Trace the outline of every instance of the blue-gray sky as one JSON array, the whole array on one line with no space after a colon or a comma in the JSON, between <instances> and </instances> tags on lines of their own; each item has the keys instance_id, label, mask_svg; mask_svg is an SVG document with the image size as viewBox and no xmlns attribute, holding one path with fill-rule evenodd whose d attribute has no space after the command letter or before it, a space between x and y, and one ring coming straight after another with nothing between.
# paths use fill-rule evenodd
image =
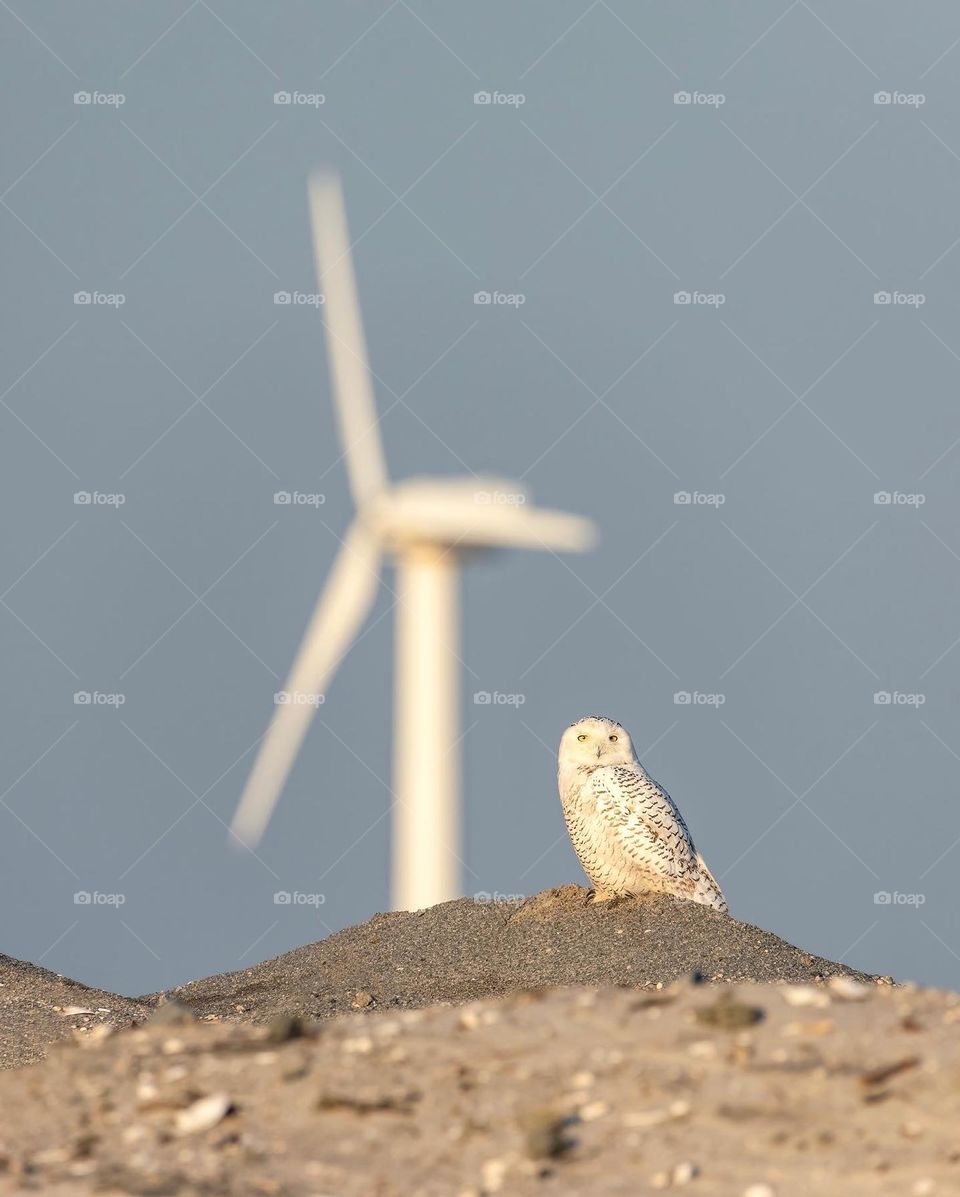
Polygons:
<instances>
[{"instance_id":1,"label":"blue-gray sky","mask_svg":"<svg viewBox=\"0 0 960 1197\"><path fill-rule=\"evenodd\" d=\"M257 859L231 850L224 830L309 612L352 514L335 430L318 312L308 304L275 304L275 292L314 294L305 197L307 173L321 163L342 171L389 464L394 476L490 470L526 481L538 501L592 516L603 542L582 558L520 553L476 562L464 575L465 892L524 893L583 878L563 832L553 769L560 730L581 713L609 713L629 726L646 765L678 801L736 913L808 948L871 970L952 986L960 979L955 880L960 848L958 437L960 214L960 11L951 3L685 3L564 0L458 6L436 0L126 3L9 0L0 6L6 108L0 229L7 269L2 301L2 753L3 951L113 989L140 992L256 961L370 916L387 905L393 578L389 572L371 624L338 673ZM325 895L322 906L274 904L275 891ZM276 491L324 495L321 506L274 504ZM523 696L523 704L473 704L476 690ZM522 297L522 303L475 304L479 291ZM74 703L79 691L124 701Z\"/></svg>"}]
</instances>

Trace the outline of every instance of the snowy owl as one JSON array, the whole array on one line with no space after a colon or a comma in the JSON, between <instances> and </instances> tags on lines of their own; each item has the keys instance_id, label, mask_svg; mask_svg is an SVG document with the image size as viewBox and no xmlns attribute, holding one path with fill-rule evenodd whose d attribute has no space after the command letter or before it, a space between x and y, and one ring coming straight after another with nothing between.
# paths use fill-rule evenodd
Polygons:
<instances>
[{"instance_id":1,"label":"snowy owl","mask_svg":"<svg viewBox=\"0 0 960 1197\"><path fill-rule=\"evenodd\" d=\"M719 887L696 848L680 812L666 791L646 773L635 753L628 733L617 722L601 716L584 717L566 729L561 739L558 764L559 792L567 828L580 863L595 888L595 901L653 891L664 892L727 911L727 905Z\"/></svg>"}]
</instances>

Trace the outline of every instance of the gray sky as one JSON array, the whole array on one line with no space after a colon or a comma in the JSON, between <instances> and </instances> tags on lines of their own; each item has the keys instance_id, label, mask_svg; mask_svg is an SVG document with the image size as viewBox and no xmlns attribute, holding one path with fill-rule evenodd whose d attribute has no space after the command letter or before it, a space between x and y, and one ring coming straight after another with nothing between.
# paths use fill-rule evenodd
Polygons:
<instances>
[{"instance_id":1,"label":"gray sky","mask_svg":"<svg viewBox=\"0 0 960 1197\"><path fill-rule=\"evenodd\" d=\"M466 892L526 893L583 877L563 832L553 764L561 728L581 713L609 713L628 725L647 767L673 794L736 913L814 951L872 970L955 987L960 977L955 875L960 858L958 682L960 271L960 11L951 3L644 3L574 0L454 5L437 0L327 4L208 0L151 5L11 0L0 7L7 109L0 223L8 284L2 292L2 721L3 951L118 991L141 992L259 960L368 917L387 905L392 574L368 628L336 678L257 859L232 851L224 831L309 612L351 516L315 307L274 303L274 292L313 294L304 179L318 163L342 170L389 464L394 477L479 470L525 479L538 501L592 516L603 543L582 558L520 553L479 561L465 573ZM275 505L276 491L325 495L322 506ZM523 705L474 705L474 691L523 695ZM324 895L323 905L276 905L275 891ZM479 290L523 297L523 303L474 304ZM75 704L77 691L125 700ZM76 491L125 500L74 503ZM724 700L674 702L678 692Z\"/></svg>"}]
</instances>

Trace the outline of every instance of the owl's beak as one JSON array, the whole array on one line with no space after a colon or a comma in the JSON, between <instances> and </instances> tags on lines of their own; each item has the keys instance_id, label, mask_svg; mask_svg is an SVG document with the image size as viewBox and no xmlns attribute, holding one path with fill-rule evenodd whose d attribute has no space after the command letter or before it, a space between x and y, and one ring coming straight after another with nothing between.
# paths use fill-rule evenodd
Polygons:
<instances>
[{"instance_id":1,"label":"owl's beak","mask_svg":"<svg viewBox=\"0 0 960 1197\"><path fill-rule=\"evenodd\" d=\"M596 750L596 754L598 758L598 760L601 755L602 751L602 746L598 745L597 749Z\"/></svg>"}]
</instances>

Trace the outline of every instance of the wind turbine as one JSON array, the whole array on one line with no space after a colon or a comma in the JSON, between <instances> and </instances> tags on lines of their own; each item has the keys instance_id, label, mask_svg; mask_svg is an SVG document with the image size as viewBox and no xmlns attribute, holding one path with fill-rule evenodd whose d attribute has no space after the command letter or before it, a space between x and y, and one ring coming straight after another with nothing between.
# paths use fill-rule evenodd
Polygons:
<instances>
[{"instance_id":1,"label":"wind turbine","mask_svg":"<svg viewBox=\"0 0 960 1197\"><path fill-rule=\"evenodd\" d=\"M459 896L460 788L458 649L458 570L467 551L508 547L576 551L589 547L595 533L589 521L577 516L527 506L521 485L498 478L416 478L396 484L388 480L359 308L341 187L338 176L326 173L311 178L309 196L316 270L325 299L325 329L335 405L356 514L316 606L286 683L286 702L277 707L232 822L232 833L251 847L261 838L306 734L318 700L372 608L377 591L381 558L388 553L395 559L397 574L392 902L395 909L418 909Z\"/></svg>"}]
</instances>

